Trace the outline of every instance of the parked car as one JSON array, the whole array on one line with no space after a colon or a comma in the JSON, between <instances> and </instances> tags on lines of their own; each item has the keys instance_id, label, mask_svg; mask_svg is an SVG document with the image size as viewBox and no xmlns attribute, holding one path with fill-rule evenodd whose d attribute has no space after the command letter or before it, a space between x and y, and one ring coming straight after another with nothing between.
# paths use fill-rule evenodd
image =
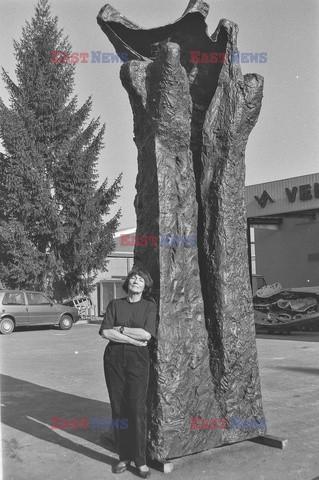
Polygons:
<instances>
[{"instance_id":1,"label":"parked car","mask_svg":"<svg viewBox=\"0 0 319 480\"><path fill-rule=\"evenodd\" d=\"M22 326L52 325L56 325L63 330L68 330L72 327L73 323L77 322L79 318L78 310L74 307L70 307L62 304L55 303L44 294L40 292L31 291L11 290L0 290L0 332L3 334L11 334L15 327Z\"/></svg>"}]
</instances>

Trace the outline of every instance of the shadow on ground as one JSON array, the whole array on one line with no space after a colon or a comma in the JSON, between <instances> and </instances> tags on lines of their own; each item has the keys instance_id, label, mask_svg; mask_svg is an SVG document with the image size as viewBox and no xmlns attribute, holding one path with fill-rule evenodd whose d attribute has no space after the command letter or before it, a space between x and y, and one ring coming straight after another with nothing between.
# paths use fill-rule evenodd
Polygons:
<instances>
[{"instance_id":1,"label":"shadow on ground","mask_svg":"<svg viewBox=\"0 0 319 480\"><path fill-rule=\"evenodd\" d=\"M292 341L315 342L319 342L319 332L315 331L317 332L291 332L291 334L283 334L285 333L280 334L276 333L277 334L269 334L265 333L257 332L256 338L258 339L260 338L268 340L283 340Z\"/></svg>"},{"instance_id":2,"label":"shadow on ground","mask_svg":"<svg viewBox=\"0 0 319 480\"><path fill-rule=\"evenodd\" d=\"M0 376L2 396L2 423L17 430L76 452L85 455L90 458L114 466L114 458L106 454L101 453L89 447L90 443L103 447L109 451L116 452L112 431L92 428L91 418L112 419L110 404L58 391L5 375ZM70 420L73 418L90 420L88 429L52 429L52 417L59 417ZM11 440L6 446L11 457L19 455Z\"/></svg>"},{"instance_id":3,"label":"shadow on ground","mask_svg":"<svg viewBox=\"0 0 319 480\"><path fill-rule=\"evenodd\" d=\"M55 330L58 332L65 333L63 332L68 333L68 331L62 331L59 327L58 325L35 325L31 326L23 325L25 326L21 326L15 327L13 333L9 334L12 335L16 336L23 333L28 332L34 331L49 330ZM75 323L72 328L74 328L74 325L76 325ZM5 336L8 337L8 335Z\"/></svg>"},{"instance_id":4,"label":"shadow on ground","mask_svg":"<svg viewBox=\"0 0 319 480\"><path fill-rule=\"evenodd\" d=\"M318 368L304 367L298 367L280 366L278 365L274 367L269 367L277 370L279 370L277 369L292 371L305 374L308 375L319 375L319 370Z\"/></svg>"}]
</instances>

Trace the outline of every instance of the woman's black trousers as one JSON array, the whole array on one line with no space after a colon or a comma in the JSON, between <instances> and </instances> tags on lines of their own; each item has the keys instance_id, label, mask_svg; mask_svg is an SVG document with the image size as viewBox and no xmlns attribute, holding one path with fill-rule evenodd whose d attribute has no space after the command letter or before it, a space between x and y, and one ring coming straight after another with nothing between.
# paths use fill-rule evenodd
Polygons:
<instances>
[{"instance_id":1,"label":"woman's black trousers","mask_svg":"<svg viewBox=\"0 0 319 480\"><path fill-rule=\"evenodd\" d=\"M128 344L112 343L111 341L106 348L104 356L104 367L105 377L111 404L113 420L120 419L128 419L128 429L122 428L114 430L115 438L118 443L120 460L130 460L135 462L137 467L146 464L147 419L147 413L146 402L149 377L149 356L148 347L139 347ZM118 422L120 426L125 427L125 422Z\"/></svg>"}]
</instances>

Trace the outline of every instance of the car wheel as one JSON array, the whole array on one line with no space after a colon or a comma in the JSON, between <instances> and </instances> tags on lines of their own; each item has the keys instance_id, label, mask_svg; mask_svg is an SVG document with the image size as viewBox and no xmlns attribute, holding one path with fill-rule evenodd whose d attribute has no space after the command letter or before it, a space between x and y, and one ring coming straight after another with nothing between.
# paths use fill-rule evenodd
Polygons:
<instances>
[{"instance_id":1,"label":"car wheel","mask_svg":"<svg viewBox=\"0 0 319 480\"><path fill-rule=\"evenodd\" d=\"M63 330L68 330L72 327L73 323L73 322L72 318L68 315L63 315L60 320L59 324L59 328Z\"/></svg>"},{"instance_id":2,"label":"car wheel","mask_svg":"<svg viewBox=\"0 0 319 480\"><path fill-rule=\"evenodd\" d=\"M13 332L15 326L13 320L9 318L3 318L0 323L0 330L1 334L9 334Z\"/></svg>"}]
</instances>

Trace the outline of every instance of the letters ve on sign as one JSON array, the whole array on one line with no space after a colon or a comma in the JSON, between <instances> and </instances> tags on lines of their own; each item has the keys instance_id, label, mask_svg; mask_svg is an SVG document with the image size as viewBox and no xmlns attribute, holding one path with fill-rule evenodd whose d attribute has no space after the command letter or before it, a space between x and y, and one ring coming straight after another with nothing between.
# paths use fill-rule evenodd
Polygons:
<instances>
[{"instance_id":1,"label":"letters ve on sign","mask_svg":"<svg viewBox=\"0 0 319 480\"><path fill-rule=\"evenodd\" d=\"M285 191L287 198L290 203L296 202L298 190L299 192L299 201L308 201L314 198L319 198L319 183L314 183L313 187L309 184L300 185L299 187L295 186L291 188L286 187ZM260 197L255 195L254 198L263 209L268 202L272 203L276 202L265 189Z\"/></svg>"}]
</instances>

